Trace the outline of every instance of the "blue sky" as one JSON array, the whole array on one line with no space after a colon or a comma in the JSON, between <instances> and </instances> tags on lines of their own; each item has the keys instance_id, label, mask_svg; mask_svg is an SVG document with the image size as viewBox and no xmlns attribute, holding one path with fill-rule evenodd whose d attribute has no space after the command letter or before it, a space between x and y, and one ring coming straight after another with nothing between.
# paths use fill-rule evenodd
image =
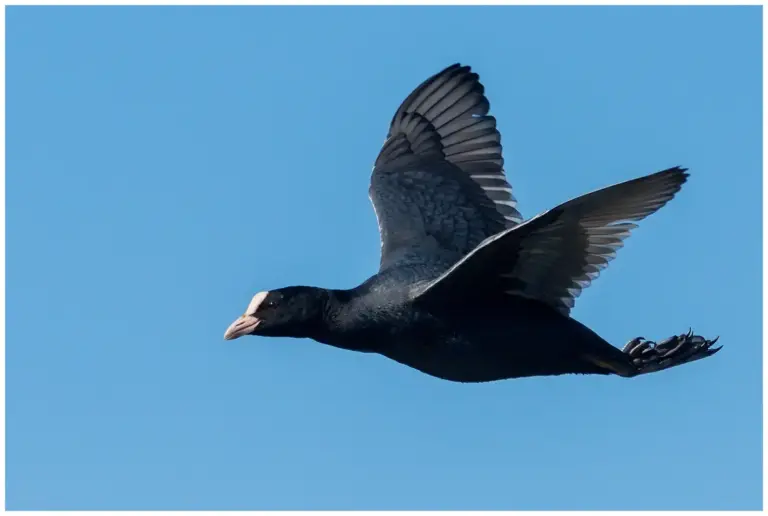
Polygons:
<instances>
[{"instance_id":1,"label":"blue sky","mask_svg":"<svg viewBox=\"0 0 768 516\"><path fill-rule=\"evenodd\" d=\"M762 503L761 302L761 8L297 8L11 8L7 12L7 508L12 509L759 509ZM675 200L642 224L601 277L579 298L573 315L619 347L637 335L659 340L692 327L704 336L720 335L725 348L716 358L631 380L613 377L536 378L467 386L437 380L377 356L351 353L308 341L248 338L224 343L222 333L257 291L296 284L351 288L377 270L379 246L376 222L366 194L370 171L394 111L409 91L429 75L458 60L479 71L502 134L509 177L526 218L592 189L680 164L690 168L692 178Z\"/></svg>"}]
</instances>

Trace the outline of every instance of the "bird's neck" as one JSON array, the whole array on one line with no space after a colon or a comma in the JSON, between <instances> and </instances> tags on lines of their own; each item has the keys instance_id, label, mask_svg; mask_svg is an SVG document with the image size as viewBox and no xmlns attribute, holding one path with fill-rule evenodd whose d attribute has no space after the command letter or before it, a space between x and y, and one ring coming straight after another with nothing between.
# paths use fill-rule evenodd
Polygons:
<instances>
[{"instance_id":1,"label":"bird's neck","mask_svg":"<svg viewBox=\"0 0 768 516\"><path fill-rule=\"evenodd\" d=\"M323 305L319 324L313 326L310 333L306 337L311 338L319 342L343 349L368 352L375 350L375 325L370 316L371 312L366 305L365 298L358 289L344 290L336 290L328 289L323 299Z\"/></svg>"}]
</instances>

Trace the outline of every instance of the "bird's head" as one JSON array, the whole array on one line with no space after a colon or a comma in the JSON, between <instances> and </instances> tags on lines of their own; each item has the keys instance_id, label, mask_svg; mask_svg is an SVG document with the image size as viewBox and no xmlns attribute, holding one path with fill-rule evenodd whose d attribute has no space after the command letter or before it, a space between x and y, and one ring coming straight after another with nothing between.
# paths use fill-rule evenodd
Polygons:
<instances>
[{"instance_id":1,"label":"bird's head","mask_svg":"<svg viewBox=\"0 0 768 516\"><path fill-rule=\"evenodd\" d=\"M233 322L227 329L224 335L224 340L231 340L246 335L281 336L301 337L310 336L322 322L322 317L327 296L325 290L311 287L288 287L284 288L257 293L252 299L243 315Z\"/></svg>"}]
</instances>

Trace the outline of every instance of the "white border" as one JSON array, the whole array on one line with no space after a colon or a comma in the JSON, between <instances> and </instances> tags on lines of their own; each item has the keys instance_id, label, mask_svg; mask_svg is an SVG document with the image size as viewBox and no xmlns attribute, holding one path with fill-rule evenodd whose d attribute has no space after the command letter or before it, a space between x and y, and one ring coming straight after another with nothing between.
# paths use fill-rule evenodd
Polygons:
<instances>
[{"instance_id":1,"label":"white border","mask_svg":"<svg viewBox=\"0 0 768 516\"><path fill-rule=\"evenodd\" d=\"M579 1L503 0L479 0L475 2L464 0L393 0L386 2L371 0L331 0L324 2L309 0L258 1L232 0L225 2L166 0L162 2L143 0L128 2L102 2L83 0L67 2L51 0L33 1L5 1L3 6L28 5L197 5L406 5L569 5L619 5L623 6L638 5L759 5L764 6L764 0L742 0L738 2L679 0L675 1L655 0L620 2L604 0ZM0 194L0 268L0 287L5 294L5 123L2 127L3 138L0 142L1 171ZM0 300L0 344L2 351L0 358L2 381L0 385L0 417L2 421L0 428L3 444L0 455L4 467L5 465L5 295ZM768 288L768 269L765 264L768 253L768 208L765 201L768 196L768 184L763 177L763 343L768 337L768 327L764 324L768 314L768 306L765 301L765 293ZM0 12L0 59L3 71L0 83L0 112L5 122L5 9ZM434 514L439 511L416 512L412 511L323 511L332 514L356 514L367 512L379 515L388 514L404 514L425 515ZM768 101L766 90L767 75L765 64L767 45L763 35L763 107ZM186 511L120 511L120 514L159 514L168 515L179 514ZM0 473L0 499L5 513L5 466ZM545 514L569 514L563 511L528 511L514 514L529 514L539 516ZM765 114L763 110L763 171L767 163L765 151L766 134ZM601 511L601 514L646 514L652 511ZM763 509L767 506L766 488L765 460L763 460ZM657 511L656 514L698 514L703 511L687 511L683 512ZM106 514L119 511L67 511L72 513L97 514ZM281 511L273 513L283 516L288 516L306 513L301 511ZM763 450L766 444L765 429L768 418L763 409ZM26 514L60 514L61 511L30 511ZM763 350L763 371L768 370L768 357ZM214 511L195 511L196 514L206 515L220 514ZM768 21L768 16L764 7L763 12L763 31ZM454 511L454 514L476 514L480 511ZM768 394L768 388L763 380L763 401ZM706 514L727 514L734 511L710 511ZM247 513L258 514L258 511L241 511ZM585 514L589 511L577 511ZM504 513L513 511L498 511Z\"/></svg>"},{"instance_id":2,"label":"white border","mask_svg":"<svg viewBox=\"0 0 768 516\"><path fill-rule=\"evenodd\" d=\"M230 0L222 2L215 2L200 0L183 1L177 0L156 1L148 0L141 0L130 2L119 1L106 3L87 0L78 0L67 2L52 0L27 1L19 0L15 1L6 1L4 5L96 5L140 5L173 5L184 6L191 5L230 6L253 5L430 5L434 6L447 5L460 5L483 6L497 5L560 6L582 6L586 5L603 6L637 6L648 5L669 6L688 5L692 6L717 5L733 6L742 5L764 5L764 0L741 0L737 2L727 2L711 0L653 0L620 2L607 0L578 1L574 0L547 1L537 0L478 0L474 2L466 0L392 0L388 1L364 0L330 0L322 2L314 0L274 0L270 1L238 0Z\"/></svg>"}]
</instances>

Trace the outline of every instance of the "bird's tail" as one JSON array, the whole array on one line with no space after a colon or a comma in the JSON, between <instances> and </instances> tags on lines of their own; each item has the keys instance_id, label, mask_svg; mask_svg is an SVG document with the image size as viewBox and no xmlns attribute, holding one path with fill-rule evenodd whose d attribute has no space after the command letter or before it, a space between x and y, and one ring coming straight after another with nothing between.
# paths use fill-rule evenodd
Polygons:
<instances>
[{"instance_id":1,"label":"bird's tail","mask_svg":"<svg viewBox=\"0 0 768 516\"><path fill-rule=\"evenodd\" d=\"M629 358L636 370L632 376L649 373L666 369L711 356L720 350L722 346L713 347L719 338L708 340L701 336L695 335L690 331L685 334L671 337L657 344L640 337L631 340L622 350Z\"/></svg>"}]
</instances>

